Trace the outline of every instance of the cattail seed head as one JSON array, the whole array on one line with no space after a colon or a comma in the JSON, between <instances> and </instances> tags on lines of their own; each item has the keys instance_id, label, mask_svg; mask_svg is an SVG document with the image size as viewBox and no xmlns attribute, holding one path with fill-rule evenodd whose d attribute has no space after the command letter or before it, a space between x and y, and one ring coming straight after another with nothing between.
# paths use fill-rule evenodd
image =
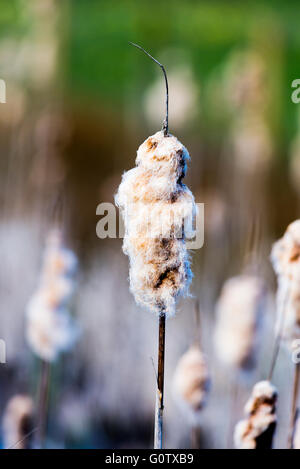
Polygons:
<instances>
[{"instance_id":1,"label":"cattail seed head","mask_svg":"<svg viewBox=\"0 0 300 469\"><path fill-rule=\"evenodd\" d=\"M271 449L273 437L275 431L277 418L276 415L277 391L275 387L268 381L261 381L254 386L251 397L246 404L244 410L247 417L246 419L241 421L236 425L234 435L234 441L236 449Z\"/></svg>"},{"instance_id":2,"label":"cattail seed head","mask_svg":"<svg viewBox=\"0 0 300 469\"><path fill-rule=\"evenodd\" d=\"M176 368L173 380L173 389L175 398L180 405L185 409L187 409L193 419L197 418L199 412L205 404L210 382L206 361L204 356L199 346L197 345L192 345L180 359Z\"/></svg>"},{"instance_id":3,"label":"cattail seed head","mask_svg":"<svg viewBox=\"0 0 300 469\"><path fill-rule=\"evenodd\" d=\"M30 447L31 433L33 429L33 417L34 407L32 399L28 396L24 395L17 395L9 400L4 413L2 427L3 427L4 447L7 449L24 449Z\"/></svg>"},{"instance_id":4,"label":"cattail seed head","mask_svg":"<svg viewBox=\"0 0 300 469\"><path fill-rule=\"evenodd\" d=\"M271 256L272 263L275 271L278 276L282 276L291 279L300 275L300 220L297 220L289 225L283 237L273 245Z\"/></svg>"},{"instance_id":5,"label":"cattail seed head","mask_svg":"<svg viewBox=\"0 0 300 469\"><path fill-rule=\"evenodd\" d=\"M146 140L138 149L135 168L125 173L116 196L116 203L121 208L125 225L125 234L122 251L130 257L130 288L138 304L146 307L157 314L164 313L168 316L174 314L177 297L187 293L192 277L185 239L188 235L187 231L192 228L192 221L195 214L195 205L193 195L182 182L186 169L186 163L189 158L187 150L173 135L165 136L161 130Z\"/></svg>"},{"instance_id":6,"label":"cattail seed head","mask_svg":"<svg viewBox=\"0 0 300 469\"><path fill-rule=\"evenodd\" d=\"M264 285L260 279L253 276L243 275L228 280L223 287L217 306L217 323L214 338L216 351L220 360L227 365L238 368L246 369L253 364L257 329L260 317L264 306L265 298L265 290Z\"/></svg>"},{"instance_id":7,"label":"cattail seed head","mask_svg":"<svg viewBox=\"0 0 300 469\"><path fill-rule=\"evenodd\" d=\"M283 237L273 245L271 256L271 260L278 279L277 303L278 314L283 314L282 325L282 329L281 334L283 338L288 340L300 337L300 219L289 225ZM281 318L278 316L278 322L281 323Z\"/></svg>"},{"instance_id":8,"label":"cattail seed head","mask_svg":"<svg viewBox=\"0 0 300 469\"><path fill-rule=\"evenodd\" d=\"M74 281L73 277L75 272L77 261L74 253L63 246L61 233L57 230L53 230L49 236L44 256L42 271L38 288L32 297L28 304L26 314L27 319L26 328L26 335L28 343L34 352L41 358L47 361L54 361L57 357L59 353L68 349L72 346L78 334L78 330L68 312L67 305L74 288Z\"/></svg>"}]
</instances>

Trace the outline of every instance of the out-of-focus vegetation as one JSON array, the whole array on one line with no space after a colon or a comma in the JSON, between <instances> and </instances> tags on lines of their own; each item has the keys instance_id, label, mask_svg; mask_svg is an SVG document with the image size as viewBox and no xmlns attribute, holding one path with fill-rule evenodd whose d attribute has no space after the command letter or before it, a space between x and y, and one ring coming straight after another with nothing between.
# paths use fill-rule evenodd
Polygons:
<instances>
[{"instance_id":1,"label":"out-of-focus vegetation","mask_svg":"<svg viewBox=\"0 0 300 469\"><path fill-rule=\"evenodd\" d=\"M112 202L123 172L133 166L137 147L161 127L164 109L164 84L160 69L128 41L139 43L166 65L170 87L170 129L187 147L192 157L186 181L198 202L205 202L205 246L193 254L193 294L200 302L203 346L214 386L203 414L199 443L203 447L226 447L230 430L219 431L230 420L231 396L235 378L217 361L211 339L215 326L215 305L222 286L229 277L253 269L261 274L268 287L268 304L264 312L265 326L257 368L242 379L237 379L235 420L241 417L243 405L255 381L264 378L270 362L275 308L273 301L275 281L269 260L272 243L299 214L300 186L300 128L300 106L291 102L291 81L300 77L300 39L297 1L201 1L57 0L0 0L0 78L7 82L7 103L0 106L0 255L2 266L0 273L0 338L5 339L8 349L8 363L0 368L0 415L11 396L21 392L36 396L38 366L24 340L24 310L38 282L43 250L57 200L64 200L61 214L66 245L74 250L79 259L79 276L72 311L80 323L82 333L74 350L54 366L52 376L48 447L150 447L152 443L154 373L150 359L156 348L156 320L135 305L128 288L128 266L119 240L99 240L96 236L96 207L102 201ZM172 400L171 378L179 358L194 339L194 301L189 299L180 305L178 315L167 324L166 403L166 447L181 447L190 445L190 429ZM285 403L290 397L291 366L283 351L274 377L280 393L279 418L276 447L284 446L288 422Z\"/></svg>"},{"instance_id":2,"label":"out-of-focus vegetation","mask_svg":"<svg viewBox=\"0 0 300 469\"><path fill-rule=\"evenodd\" d=\"M138 9L135 1L125 1L109 3L90 0L86 2L71 2L70 12L73 26L70 37L70 51L68 73L68 83L74 95L88 95L118 107L124 103L124 95L129 92L135 96L137 108L141 101L141 94L156 74L155 68L127 46L128 41L140 43L158 57L162 49L176 49L187 54L196 79L200 83L205 83L208 78L220 65L232 49L252 46L258 49L270 59L276 61L274 73L279 75L275 79L280 80L280 89L276 104L281 110L279 141L289 139L296 124L292 125L295 109L290 100L290 83L299 73L298 63L300 42L298 21L295 12L297 5L296 1L281 2L277 1L263 2L231 2L215 1L211 2L179 1L171 2L140 2Z\"/></svg>"},{"instance_id":3,"label":"out-of-focus vegetation","mask_svg":"<svg viewBox=\"0 0 300 469\"><path fill-rule=\"evenodd\" d=\"M129 0L110 2L90 0L85 1L65 0L59 6L66 11L66 19L63 26L68 37L67 50L63 65L66 90L72 98L79 99L87 98L100 100L102 104L118 108L124 104L124 96L129 92L134 95L137 108L141 99L141 94L157 73L152 63L146 61L141 65L142 58L130 48L127 41L140 42L156 56L165 48L178 49L188 55L196 79L202 84L209 76L224 60L233 48L252 45L267 55L271 54L280 59L284 69L277 69L281 83L281 92L277 98L284 117L281 121L281 138L289 138L295 127L293 120L295 108L290 101L290 83L298 75L299 48L300 44L298 20L296 15L297 1L290 0L284 3L279 1L229 2L218 1L208 2L198 2L192 1L178 2L143 1L137 6L137 2ZM1 1L0 38L16 37L20 38L31 29L31 19L24 9L24 0Z\"/></svg>"}]
</instances>

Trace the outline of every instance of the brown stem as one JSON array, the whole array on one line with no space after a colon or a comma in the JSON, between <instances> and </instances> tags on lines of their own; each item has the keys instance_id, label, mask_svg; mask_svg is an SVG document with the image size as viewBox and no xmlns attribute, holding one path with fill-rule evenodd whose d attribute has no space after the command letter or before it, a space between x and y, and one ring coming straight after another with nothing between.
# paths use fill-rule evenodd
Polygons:
<instances>
[{"instance_id":1,"label":"brown stem","mask_svg":"<svg viewBox=\"0 0 300 469\"><path fill-rule=\"evenodd\" d=\"M155 418L154 447L154 449L162 449L163 422L164 395L164 371L165 349L165 322L166 318L163 312L159 317L159 329L158 352L158 360L157 383L156 401Z\"/></svg>"},{"instance_id":2,"label":"brown stem","mask_svg":"<svg viewBox=\"0 0 300 469\"><path fill-rule=\"evenodd\" d=\"M233 435L234 426L236 421L236 415L238 406L237 401L238 403L238 394L239 388L236 374L234 373L230 388L231 388L230 397L230 403L229 408L230 406L229 424L227 432L227 449L231 449L232 447L233 439L232 435Z\"/></svg>"},{"instance_id":3,"label":"brown stem","mask_svg":"<svg viewBox=\"0 0 300 469\"><path fill-rule=\"evenodd\" d=\"M39 388L38 413L37 417L38 421L37 430L37 447L41 449L44 447L45 438L46 434L47 420L48 406L48 402L50 375L50 365L48 361L42 360L41 367L41 372Z\"/></svg>"},{"instance_id":4,"label":"brown stem","mask_svg":"<svg viewBox=\"0 0 300 469\"><path fill-rule=\"evenodd\" d=\"M297 404L299 387L300 367L300 364L295 364L294 368L293 389L292 399L291 406L290 423L289 427L288 446L289 449L292 449L293 443L294 426L297 408Z\"/></svg>"},{"instance_id":5,"label":"brown stem","mask_svg":"<svg viewBox=\"0 0 300 469\"><path fill-rule=\"evenodd\" d=\"M198 427L195 425L194 424L191 428L191 449L199 449L199 442Z\"/></svg>"}]
</instances>

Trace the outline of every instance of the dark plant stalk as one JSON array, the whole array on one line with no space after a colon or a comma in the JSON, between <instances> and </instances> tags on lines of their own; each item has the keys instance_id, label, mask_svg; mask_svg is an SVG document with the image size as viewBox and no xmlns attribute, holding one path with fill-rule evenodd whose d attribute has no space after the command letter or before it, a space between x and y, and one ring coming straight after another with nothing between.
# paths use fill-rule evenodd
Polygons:
<instances>
[{"instance_id":1,"label":"dark plant stalk","mask_svg":"<svg viewBox=\"0 0 300 469\"><path fill-rule=\"evenodd\" d=\"M288 444L288 448L292 450L293 443L293 439L294 429L295 419L297 411L297 404L299 389L300 366L300 364L296 363L294 367L293 387L293 391L291 405L290 423L289 427Z\"/></svg>"},{"instance_id":2,"label":"dark plant stalk","mask_svg":"<svg viewBox=\"0 0 300 469\"><path fill-rule=\"evenodd\" d=\"M42 359L41 367L41 371L39 389L38 403L37 424L37 447L41 449L44 447L45 441L47 424L48 410L49 385L50 383L50 363Z\"/></svg>"},{"instance_id":3,"label":"dark plant stalk","mask_svg":"<svg viewBox=\"0 0 300 469\"><path fill-rule=\"evenodd\" d=\"M202 345L201 326L201 317L200 304L198 299L196 299L194 306L195 320L194 343L197 347ZM191 449L199 449L199 427L197 423L194 423L191 428Z\"/></svg>"},{"instance_id":4,"label":"dark plant stalk","mask_svg":"<svg viewBox=\"0 0 300 469\"><path fill-rule=\"evenodd\" d=\"M154 449L162 449L163 433L163 420L164 398L164 371L165 349L165 322L166 320L165 313L162 313L159 317L159 326L158 349L158 359L157 382L156 402L155 417L154 446Z\"/></svg>"}]
</instances>

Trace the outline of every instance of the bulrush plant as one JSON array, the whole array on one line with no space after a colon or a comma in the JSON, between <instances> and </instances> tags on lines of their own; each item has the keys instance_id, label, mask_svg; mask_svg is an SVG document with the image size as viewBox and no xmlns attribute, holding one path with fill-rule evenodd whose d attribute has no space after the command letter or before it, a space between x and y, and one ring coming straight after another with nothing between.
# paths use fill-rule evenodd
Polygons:
<instances>
[{"instance_id":1,"label":"bulrush plant","mask_svg":"<svg viewBox=\"0 0 300 469\"><path fill-rule=\"evenodd\" d=\"M245 406L244 410L246 415L246 419L241 421L236 425L234 435L234 442L236 449L271 449L274 433L276 428L277 418L276 414L277 392L276 388L268 381L260 381L253 386L252 394Z\"/></svg>"},{"instance_id":2,"label":"bulrush plant","mask_svg":"<svg viewBox=\"0 0 300 469\"><path fill-rule=\"evenodd\" d=\"M191 427L191 444L193 448L198 448L199 444L198 439L198 431L201 420L201 412L206 403L210 386L210 379L207 362L206 358L202 350L200 322L200 314L198 301L196 301L195 306L196 319L195 338L193 342L179 360L176 367L173 378L173 394L175 401L185 417L188 421Z\"/></svg>"},{"instance_id":3,"label":"bulrush plant","mask_svg":"<svg viewBox=\"0 0 300 469\"><path fill-rule=\"evenodd\" d=\"M199 343L195 342L188 349L179 360L173 378L173 393L175 400L190 424L191 428L191 444L193 448L198 448L199 444L198 439L198 430L200 422L200 418L201 412L206 403L207 398L210 385L210 379L206 359L202 351Z\"/></svg>"},{"instance_id":4,"label":"bulrush plant","mask_svg":"<svg viewBox=\"0 0 300 469\"><path fill-rule=\"evenodd\" d=\"M178 401L189 414L192 422L197 422L199 414L205 404L210 381L205 357L198 343L193 343L182 356L178 362L174 375L173 382L173 386L174 394Z\"/></svg>"},{"instance_id":5,"label":"bulrush plant","mask_svg":"<svg viewBox=\"0 0 300 469\"><path fill-rule=\"evenodd\" d=\"M272 263L277 276L278 284L277 297L278 307L277 330L280 329L281 336L284 342L290 343L293 339L300 339L300 246L300 219L290 224L282 238L274 244L271 255Z\"/></svg>"},{"instance_id":6,"label":"bulrush plant","mask_svg":"<svg viewBox=\"0 0 300 469\"><path fill-rule=\"evenodd\" d=\"M74 288L74 275L76 270L77 260L75 254L70 250L64 247L61 229L56 228L51 230L48 236L44 255L43 264L38 287L28 304L26 312L26 337L31 350L41 359L41 376L39 388L39 400L37 412L37 430L36 447L43 446L47 416L50 364L57 360L61 352L69 350L74 343L78 335L78 328L68 311L68 303Z\"/></svg>"},{"instance_id":7,"label":"bulrush plant","mask_svg":"<svg viewBox=\"0 0 300 469\"><path fill-rule=\"evenodd\" d=\"M248 275L244 274L228 279L225 283L222 289L216 308L216 325L214 335L214 341L216 353L220 361L231 373L232 378L230 399L231 403L230 418L228 429L227 440L228 447L231 447L232 441L232 433L238 404L239 377L250 377L249 372L254 369L258 340L259 326L261 322L266 300L266 290L263 282L260 277L253 275Z\"/></svg>"},{"instance_id":8,"label":"bulrush plant","mask_svg":"<svg viewBox=\"0 0 300 469\"><path fill-rule=\"evenodd\" d=\"M116 196L116 202L122 211L125 227L123 251L129 257L130 267L130 289L138 304L147 308L159 317L157 387L156 402L154 448L162 448L163 411L164 405L164 370L165 348L165 320L175 314L176 303L179 297L187 294L192 275L186 243L187 230L191 228L195 210L194 196L183 183L189 154L186 149L168 130L168 86L167 77L163 66L142 48L133 44L144 52L160 66L164 74L166 86L166 115L162 130L149 137L138 149L135 167L124 174Z\"/></svg>"},{"instance_id":9,"label":"bulrush plant","mask_svg":"<svg viewBox=\"0 0 300 469\"><path fill-rule=\"evenodd\" d=\"M3 417L2 425L4 445L4 449L30 449L32 444L32 439L34 432L34 403L30 396L20 394L13 396L8 402Z\"/></svg>"},{"instance_id":10,"label":"bulrush plant","mask_svg":"<svg viewBox=\"0 0 300 469\"><path fill-rule=\"evenodd\" d=\"M277 299L277 317L275 339L275 345L268 380L256 384L253 389L252 396L245 408L247 419L237 424L234 437L236 447L249 449L272 448L272 440L276 425L276 410L277 392L275 387L270 383L276 363L281 342L285 342L290 348L293 344L293 340L300 337L300 305L299 296L300 274L300 219L289 225L283 237L272 246L271 259L278 280ZM290 418L290 424L288 438L288 447L292 449L297 423L297 406L299 382L299 364L295 362Z\"/></svg>"},{"instance_id":11,"label":"bulrush plant","mask_svg":"<svg viewBox=\"0 0 300 469\"><path fill-rule=\"evenodd\" d=\"M277 344L275 360L282 340L292 352L294 341L300 339L300 220L297 220L289 225L283 237L274 244L271 255L271 258L278 282L277 299L277 321L276 328ZM288 438L288 447L292 448L292 438L298 399L299 379L300 372L298 358L294 366L294 372L293 387L291 405L290 426Z\"/></svg>"},{"instance_id":12,"label":"bulrush plant","mask_svg":"<svg viewBox=\"0 0 300 469\"><path fill-rule=\"evenodd\" d=\"M217 319L216 327L214 337L215 348L218 357L223 364L230 367L234 371L247 370L253 367L254 362L258 328L264 308L266 297L266 292L263 281L259 277L250 275L240 275L226 281L224 285L216 307Z\"/></svg>"}]
</instances>

